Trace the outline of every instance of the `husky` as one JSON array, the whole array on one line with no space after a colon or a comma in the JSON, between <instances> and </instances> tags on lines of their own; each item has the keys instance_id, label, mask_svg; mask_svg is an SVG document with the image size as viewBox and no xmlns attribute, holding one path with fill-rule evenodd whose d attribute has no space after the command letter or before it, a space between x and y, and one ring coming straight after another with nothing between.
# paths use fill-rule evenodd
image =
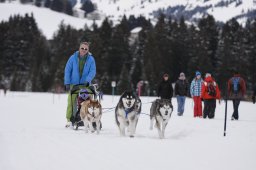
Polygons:
<instances>
[{"instance_id":1,"label":"husky","mask_svg":"<svg viewBox=\"0 0 256 170\"><path fill-rule=\"evenodd\" d=\"M83 121L85 128L85 132L88 133L88 127L92 133L93 132L94 132L93 122L94 123L96 124L96 130L98 135L99 133L101 124L102 108L100 102L97 100L93 100L89 99L91 100L87 100L81 103L80 116L82 121Z\"/></svg>"},{"instance_id":2,"label":"husky","mask_svg":"<svg viewBox=\"0 0 256 170\"><path fill-rule=\"evenodd\" d=\"M153 122L155 118L156 122L155 127L156 127L158 131L159 137L161 139L165 137L165 129L167 125L173 111L173 106L171 102L171 100L165 99L156 99L152 104L150 110L150 130L154 129L153 128Z\"/></svg>"},{"instance_id":3,"label":"husky","mask_svg":"<svg viewBox=\"0 0 256 170\"><path fill-rule=\"evenodd\" d=\"M115 115L116 123L119 129L120 133L121 136L125 136L125 132L127 126L128 128L129 136L132 137L134 137L139 116L139 115L141 111L141 100L137 97L131 92L125 91L121 96L119 101L116 107L115 111Z\"/></svg>"}]
</instances>

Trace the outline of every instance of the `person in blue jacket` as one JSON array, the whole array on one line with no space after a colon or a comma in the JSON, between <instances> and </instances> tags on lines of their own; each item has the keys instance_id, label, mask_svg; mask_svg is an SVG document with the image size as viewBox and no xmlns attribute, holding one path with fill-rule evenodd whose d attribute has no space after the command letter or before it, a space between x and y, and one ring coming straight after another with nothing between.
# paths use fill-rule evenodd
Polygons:
<instances>
[{"instance_id":1,"label":"person in blue jacket","mask_svg":"<svg viewBox=\"0 0 256 170\"><path fill-rule=\"evenodd\" d=\"M79 85L83 87L88 87L91 83L96 74L96 66L94 57L92 55L89 51L89 43L87 42L81 42L80 45L79 50L74 53L68 60L65 67L64 78L64 83L66 91L70 91L73 87L75 85ZM66 127L70 127L71 123L70 119L72 115L72 103L74 103L76 96L77 98L77 93L76 95L72 95L72 99L73 101L71 103L71 93L69 93L68 98L68 104L67 108L66 115L67 122Z\"/></svg>"}]
</instances>

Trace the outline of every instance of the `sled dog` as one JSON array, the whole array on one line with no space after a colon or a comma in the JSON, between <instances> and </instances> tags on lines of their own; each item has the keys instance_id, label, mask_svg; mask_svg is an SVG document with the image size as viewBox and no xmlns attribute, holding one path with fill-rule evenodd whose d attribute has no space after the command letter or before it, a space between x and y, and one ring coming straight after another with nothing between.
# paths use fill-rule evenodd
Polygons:
<instances>
[{"instance_id":1,"label":"sled dog","mask_svg":"<svg viewBox=\"0 0 256 170\"><path fill-rule=\"evenodd\" d=\"M126 127L128 128L129 136L133 138L136 130L136 126L138 121L139 115L141 111L141 100L137 97L131 92L129 91L125 91L121 96L119 101L116 107L115 111L115 115L116 123L119 129L120 133L121 136L125 136L125 133Z\"/></svg>"},{"instance_id":2,"label":"sled dog","mask_svg":"<svg viewBox=\"0 0 256 170\"><path fill-rule=\"evenodd\" d=\"M85 132L88 133L88 128L89 128L91 132L95 132L94 131L93 123L95 122L96 126L97 134L99 134L101 121L102 112L102 108L101 105L98 100L93 100L89 99L91 100L87 100L81 103L80 116L82 121L83 121L85 128Z\"/></svg>"},{"instance_id":3,"label":"sled dog","mask_svg":"<svg viewBox=\"0 0 256 170\"><path fill-rule=\"evenodd\" d=\"M160 139L164 138L165 134L165 129L167 125L173 111L173 107L171 101L172 100L164 99L156 99L152 104L150 110L150 127L151 131L153 128L153 124L154 118L156 122L155 127L157 128L159 136Z\"/></svg>"}]
</instances>

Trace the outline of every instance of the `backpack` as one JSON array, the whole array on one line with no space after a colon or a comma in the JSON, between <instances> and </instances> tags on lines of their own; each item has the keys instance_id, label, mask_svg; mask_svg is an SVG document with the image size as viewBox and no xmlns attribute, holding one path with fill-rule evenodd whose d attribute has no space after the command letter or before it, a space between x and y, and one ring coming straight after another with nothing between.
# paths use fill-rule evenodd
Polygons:
<instances>
[{"instance_id":1,"label":"backpack","mask_svg":"<svg viewBox=\"0 0 256 170\"><path fill-rule=\"evenodd\" d=\"M232 80L232 92L236 94L238 94L238 92L239 92L241 88L240 81L240 77L233 77Z\"/></svg>"},{"instance_id":2,"label":"backpack","mask_svg":"<svg viewBox=\"0 0 256 170\"><path fill-rule=\"evenodd\" d=\"M207 92L210 96L215 97L216 97L217 94L216 89L216 83L214 82L204 82L208 85L206 86L207 88Z\"/></svg>"}]
</instances>

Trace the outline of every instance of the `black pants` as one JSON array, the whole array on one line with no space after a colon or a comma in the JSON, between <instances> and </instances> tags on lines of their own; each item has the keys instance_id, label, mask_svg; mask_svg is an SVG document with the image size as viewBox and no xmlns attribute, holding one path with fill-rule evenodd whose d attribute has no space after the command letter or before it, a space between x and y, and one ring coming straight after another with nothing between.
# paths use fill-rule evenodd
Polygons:
<instances>
[{"instance_id":1,"label":"black pants","mask_svg":"<svg viewBox=\"0 0 256 170\"><path fill-rule=\"evenodd\" d=\"M240 102L240 99L233 99L232 102L233 100L233 105L234 111L232 117L234 117L234 119L238 120L239 119L239 115L238 110Z\"/></svg>"},{"instance_id":2,"label":"black pants","mask_svg":"<svg viewBox=\"0 0 256 170\"><path fill-rule=\"evenodd\" d=\"M210 119L214 118L215 114L216 103L216 99L204 99L204 105L203 114L203 118L207 118L207 115Z\"/></svg>"}]
</instances>

